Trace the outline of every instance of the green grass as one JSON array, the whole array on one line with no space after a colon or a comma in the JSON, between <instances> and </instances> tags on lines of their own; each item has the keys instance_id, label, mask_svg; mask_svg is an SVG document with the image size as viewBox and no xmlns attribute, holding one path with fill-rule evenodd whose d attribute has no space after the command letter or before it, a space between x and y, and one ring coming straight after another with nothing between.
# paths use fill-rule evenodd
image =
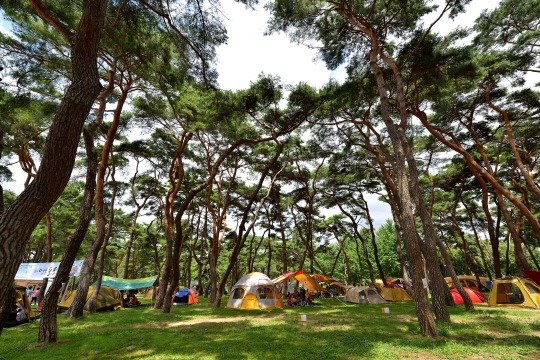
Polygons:
<instances>
[{"instance_id":1,"label":"green grass","mask_svg":"<svg viewBox=\"0 0 540 360\"><path fill-rule=\"evenodd\" d=\"M59 344L41 345L36 344L38 328L37 322L15 328L5 329L0 338L0 359L42 359L46 360L63 359L240 359L307 359L363 359L540 359L540 311L513 309L479 307L472 313L466 313L460 308L451 308L452 324L439 325L441 336L437 341L420 337L414 313L414 307L411 303L389 304L390 314L382 313L382 305L345 305L335 300L322 300L313 307L268 311L246 311L227 309L212 310L203 298L201 305L174 307L171 314L164 314L147 306L116 311L91 314L78 321L72 321L59 314ZM307 323L301 323L296 319L299 313L307 314Z\"/></svg>"}]
</instances>

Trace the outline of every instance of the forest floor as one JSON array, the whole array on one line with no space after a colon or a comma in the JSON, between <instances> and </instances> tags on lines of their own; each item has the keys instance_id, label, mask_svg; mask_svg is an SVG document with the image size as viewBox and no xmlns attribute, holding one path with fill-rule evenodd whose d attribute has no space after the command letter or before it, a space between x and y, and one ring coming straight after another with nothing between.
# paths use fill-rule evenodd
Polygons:
<instances>
[{"instance_id":1,"label":"forest floor","mask_svg":"<svg viewBox=\"0 0 540 360\"><path fill-rule=\"evenodd\" d=\"M82 320L72 321L62 314L58 315L59 343L51 345L40 345L36 343L39 321L13 328L5 329L0 337L0 360L22 359L43 360L68 359L214 359L258 360L265 359L325 360L381 359L540 359L540 311L511 308L492 308L478 305L473 313L466 313L462 307L451 308L452 324L439 324L440 339L432 340L420 336L413 303L374 305L346 305L335 299L316 300L316 306L267 311L247 311L228 309L212 310L205 298L200 304L174 307L171 314L164 314L143 303L143 306L116 311L87 314ZM298 321L299 314L306 314L307 322ZM384 313L382 307L389 307L390 313Z\"/></svg>"}]
</instances>

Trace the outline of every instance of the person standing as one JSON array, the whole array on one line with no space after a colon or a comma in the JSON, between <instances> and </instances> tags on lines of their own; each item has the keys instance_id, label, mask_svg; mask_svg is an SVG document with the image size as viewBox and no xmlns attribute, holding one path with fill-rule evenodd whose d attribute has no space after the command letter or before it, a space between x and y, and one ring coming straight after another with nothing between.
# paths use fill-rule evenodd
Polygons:
<instances>
[{"instance_id":1,"label":"person standing","mask_svg":"<svg viewBox=\"0 0 540 360\"><path fill-rule=\"evenodd\" d=\"M31 304L36 304L37 306L37 300L39 296L40 288L38 287L32 292L31 297Z\"/></svg>"}]
</instances>

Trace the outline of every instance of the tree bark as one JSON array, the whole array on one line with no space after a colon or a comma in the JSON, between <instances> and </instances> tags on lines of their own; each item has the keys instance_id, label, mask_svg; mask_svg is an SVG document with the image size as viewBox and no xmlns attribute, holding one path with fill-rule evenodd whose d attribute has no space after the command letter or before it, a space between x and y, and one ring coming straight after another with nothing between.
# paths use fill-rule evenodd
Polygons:
<instances>
[{"instance_id":1,"label":"tree bark","mask_svg":"<svg viewBox=\"0 0 540 360\"><path fill-rule=\"evenodd\" d=\"M338 204L340 211L350 219L352 223L352 227L356 238L360 240L362 247L364 258L367 265L368 271L372 285L375 285L376 281L372 263L371 262L365 238L362 236L358 230L358 225L356 220L354 216L350 212L346 211L342 205Z\"/></svg>"},{"instance_id":2,"label":"tree bark","mask_svg":"<svg viewBox=\"0 0 540 360\"><path fill-rule=\"evenodd\" d=\"M110 177L111 175L112 193L109 206L109 218L103 243L99 257L98 268L96 274L96 280L93 292L87 303L88 303L88 310L93 313L96 309L96 304L102 283L105 261L107 252L107 248L112 232L113 227L114 225L115 213L114 209L117 191L117 185L115 177L116 167L114 160L113 154L111 149L111 170Z\"/></svg>"},{"instance_id":3,"label":"tree bark","mask_svg":"<svg viewBox=\"0 0 540 360\"><path fill-rule=\"evenodd\" d=\"M83 135L86 148L87 162L86 179L83 198L80 207L78 224L74 232L70 237L58 269L57 274L52 283L43 301L42 308L42 315L39 328L38 342L44 342L53 343L57 342L58 337L57 324L57 305L59 298L62 285L68 281L70 272L78 251L87 232L91 219L92 213L91 213L93 202L95 187L95 180L97 168L97 156L94 148L93 139L93 135L90 131L84 130Z\"/></svg>"},{"instance_id":4,"label":"tree bark","mask_svg":"<svg viewBox=\"0 0 540 360\"><path fill-rule=\"evenodd\" d=\"M461 195L461 201L466 211L471 228L472 228L476 243L479 249L483 267L490 280L492 280L492 275L487 263L484 251L481 245L478 233L475 226L474 222L474 218L472 213L472 209L468 206ZM478 289L482 289L482 285L479 281L478 285Z\"/></svg>"},{"instance_id":5,"label":"tree bark","mask_svg":"<svg viewBox=\"0 0 540 360\"><path fill-rule=\"evenodd\" d=\"M376 241L375 229L372 218L371 218L368 204L365 200L362 193L360 193L360 198L364 204L363 209L366 213L366 218L368 222L373 250L373 254L379 275L385 286L386 284L386 278L379 258L378 251L378 247Z\"/></svg>"},{"instance_id":6,"label":"tree bark","mask_svg":"<svg viewBox=\"0 0 540 360\"><path fill-rule=\"evenodd\" d=\"M371 40L370 63L370 67L375 78L381 104L381 117L387 128L394 150L393 167L395 171L397 192L399 196L400 216L402 220L403 238L411 265L413 280L413 298L415 302L417 315L422 335L436 338L438 334L433 315L429 307L426 290L423 285L424 281L422 254L420 247L417 241L417 235L415 226L414 215L412 208L413 204L411 198L409 187L409 179L406 171L405 152L402 146L401 137L399 133L400 130L392 121L389 110L389 103L386 86L383 73L378 64L379 42L375 30L365 28L361 31L366 31ZM343 14L348 17L355 23L357 19L349 13Z\"/></svg>"},{"instance_id":7,"label":"tree bark","mask_svg":"<svg viewBox=\"0 0 540 360\"><path fill-rule=\"evenodd\" d=\"M82 127L101 88L97 66L97 54L106 12L107 0L84 0L83 5L82 16L76 31L70 38L72 73L72 80L56 112L46 140L41 165L34 180L0 216L0 305L0 332L3 328L5 319L10 308L8 296L12 294L12 285L14 277L22 258L25 247L31 234L35 227L61 194L69 180L73 167Z\"/></svg>"}]
</instances>

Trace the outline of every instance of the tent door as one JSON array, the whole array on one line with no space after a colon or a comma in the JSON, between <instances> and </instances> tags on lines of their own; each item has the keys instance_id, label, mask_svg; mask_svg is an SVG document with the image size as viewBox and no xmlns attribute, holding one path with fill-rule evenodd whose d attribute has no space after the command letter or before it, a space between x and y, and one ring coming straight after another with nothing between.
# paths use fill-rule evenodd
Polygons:
<instances>
[{"instance_id":1,"label":"tent door","mask_svg":"<svg viewBox=\"0 0 540 360\"><path fill-rule=\"evenodd\" d=\"M255 294L250 293L245 296L242 302L241 308L244 309L259 309L259 302Z\"/></svg>"}]
</instances>

